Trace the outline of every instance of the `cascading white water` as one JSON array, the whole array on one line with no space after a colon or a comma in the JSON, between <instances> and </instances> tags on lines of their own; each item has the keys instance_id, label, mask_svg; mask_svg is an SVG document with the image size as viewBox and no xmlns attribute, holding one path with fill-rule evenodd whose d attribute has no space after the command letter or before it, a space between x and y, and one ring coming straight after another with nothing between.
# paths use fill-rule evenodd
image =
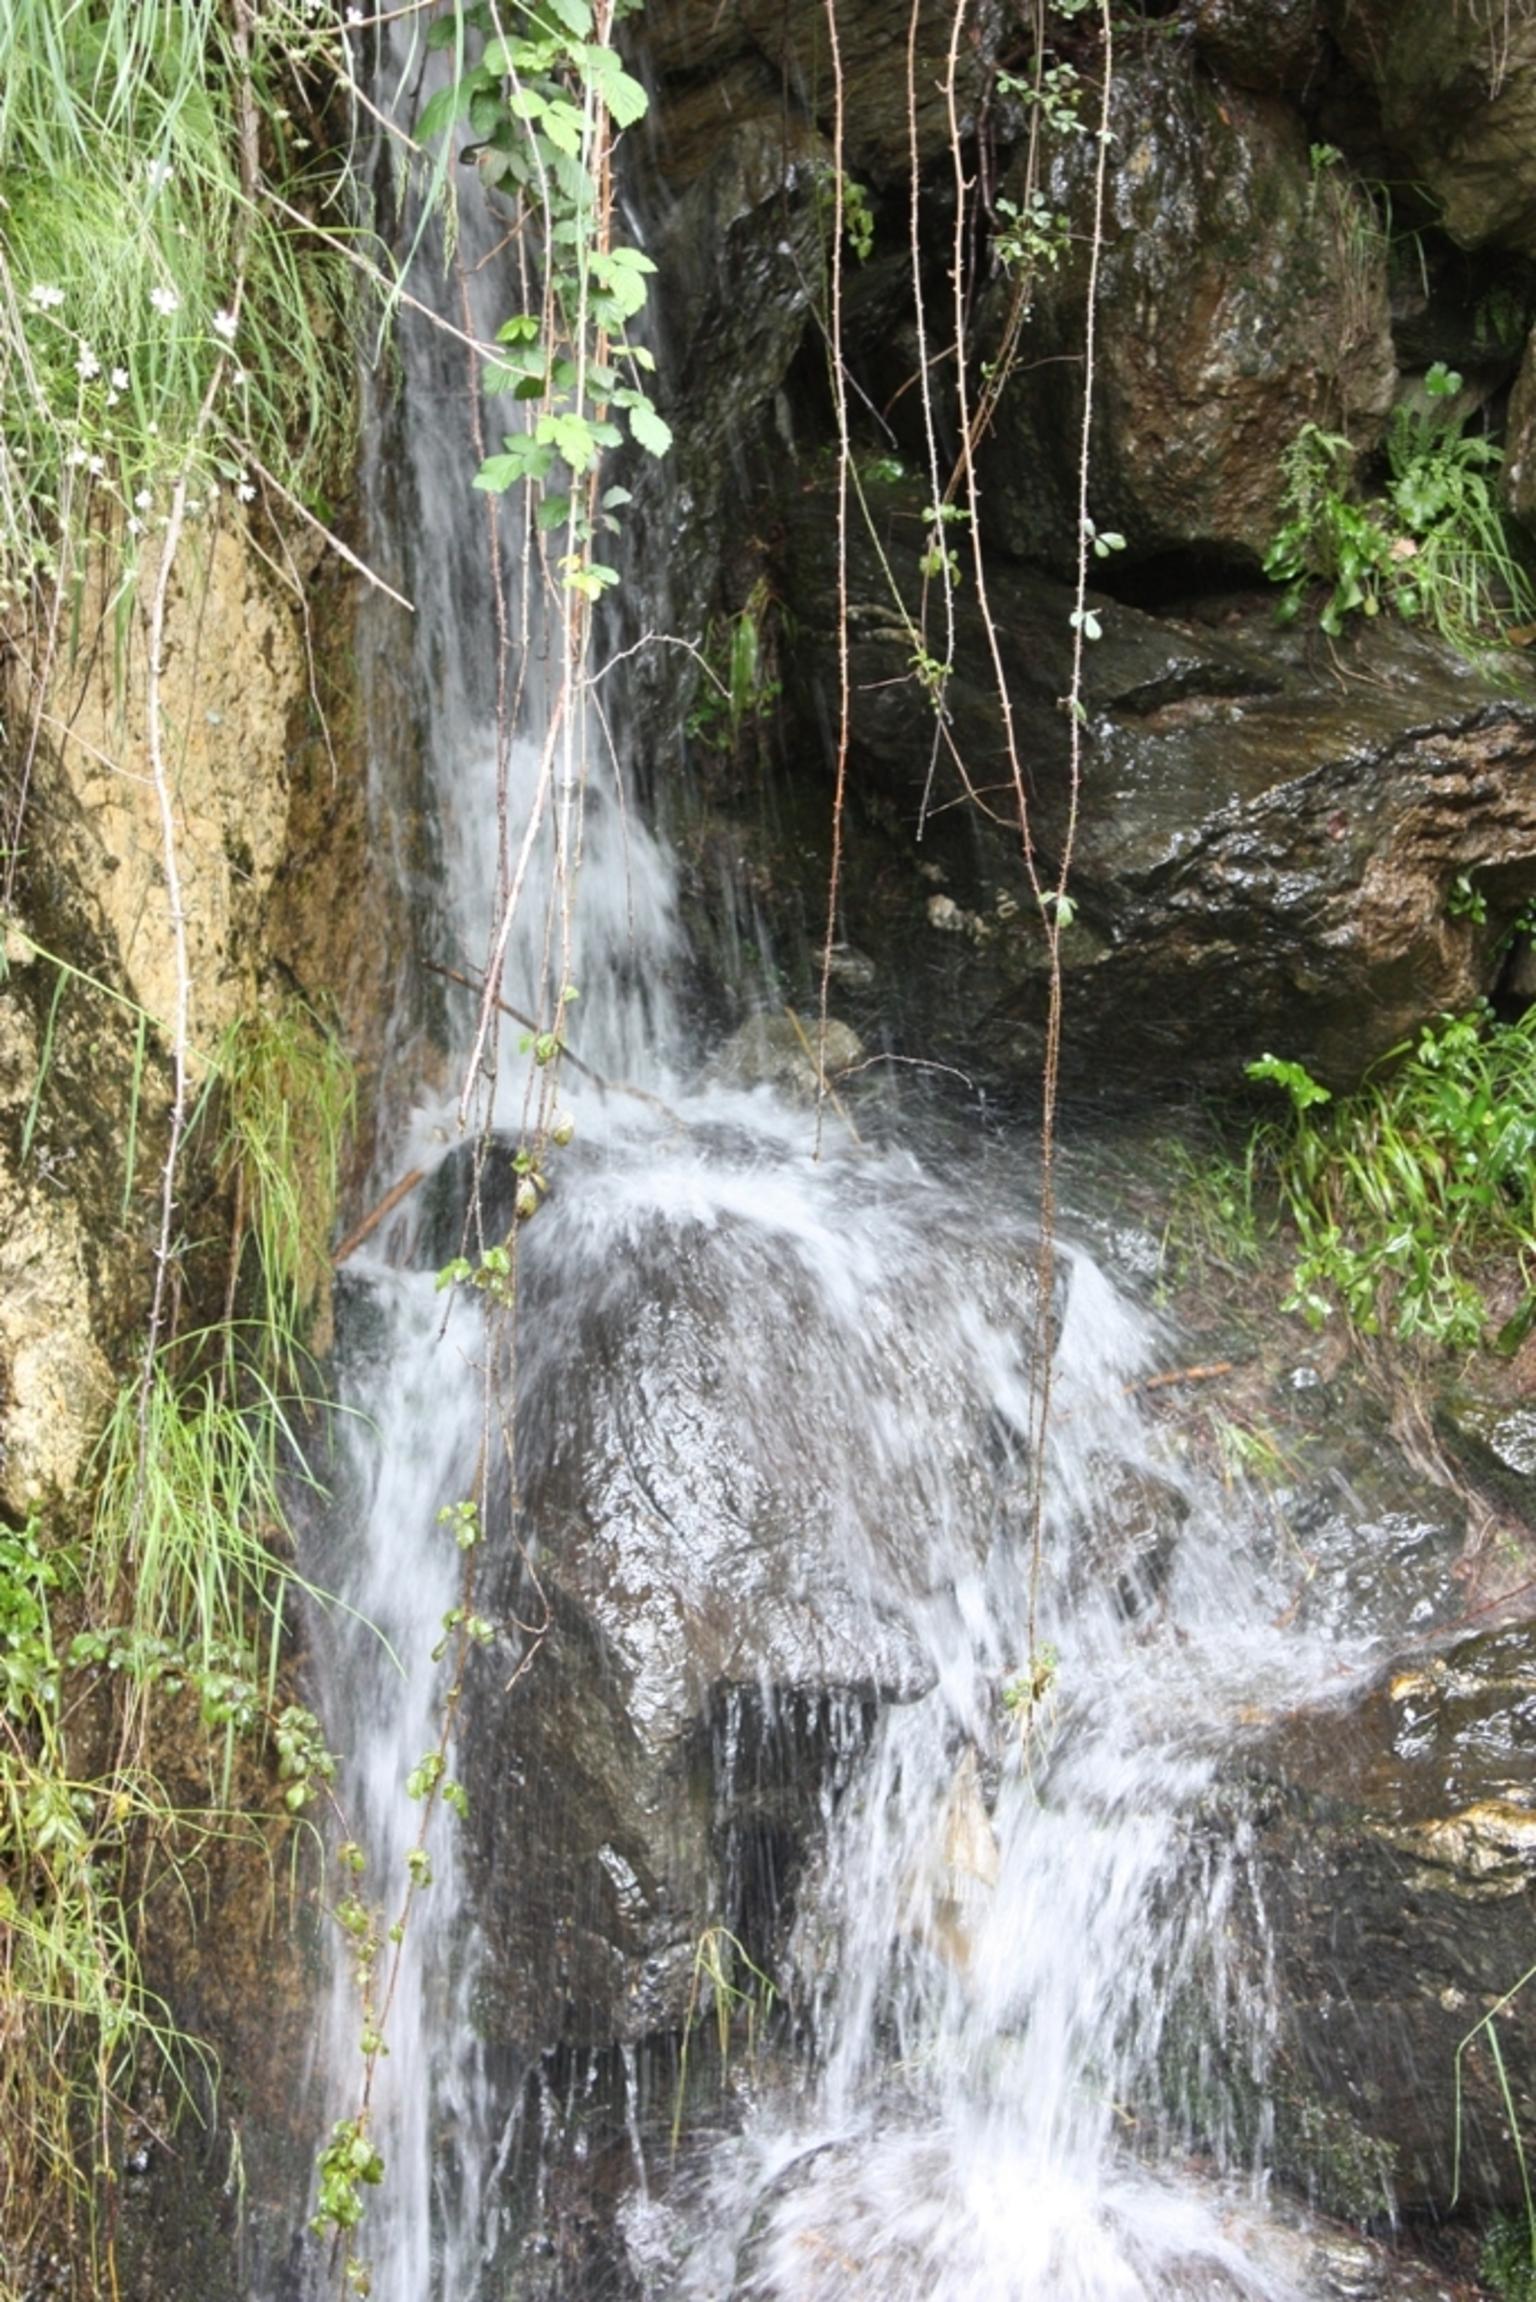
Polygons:
<instances>
[{"instance_id":1,"label":"cascading white water","mask_svg":"<svg viewBox=\"0 0 1536 2302\"><path fill-rule=\"evenodd\" d=\"M1263 1995L1228 1956L1228 1919L1248 1894L1241 1846L1201 1847L1195 1817L1240 1715L1352 1667L1369 1635L1345 1624L1325 1643L1277 1626L1286 1596L1261 1525L1170 1457L1134 1390L1162 1340L1083 1246L1063 1250L1043 1507L1039 1701L1017 1695L1032 1612L1028 1349L1033 1327L1030 1154L833 1149L815 1162L806 1112L769 1093L691 1080L666 981L681 946L671 865L598 747L584 810L571 975L582 995L570 1035L589 1064L659 1092L684 1123L566 1080L583 1150L528 1234L529 1294L547 1310L521 1342L519 1381L540 1409L549 1459L582 1442L575 1303L615 1296L647 1270L685 1269L708 1332L693 1384L647 1390L640 1413L662 1434L645 1497L656 1518L628 1661L637 1718L699 1666L677 1645L677 1624L709 1621L729 1684L773 1700L811 1681L828 1644L865 1656L880 1715L827 1805L777 1979L795 2008L801 2057L781 2056L733 2136L686 2150L671 2196L639 2179L618 2215L634 2282L654 2302L1131 2302L1189 2295L1277 2302L1292 2292L1228 2192L1157 2161L1159 2144L1238 2148L1230 2093L1263 2094ZM343 1357L354 1435L349 1504L315 1570L354 1613L329 1629L324 1713L351 1756L343 1803L368 1865L361 1891L388 1914L400 1898L418 1818L405 1777L437 1739L438 1676L429 1658L458 1590L458 1557L437 1513L472 1488L485 1408L478 1315L441 1297L406 1212L350 1267ZM535 680L499 782L489 577L475 498L463 350L408 318L390 492L407 516L413 655L437 837L432 957L474 974L490 947L543 767ZM487 2302L506 2291L504 2167L522 2111L521 2074L497 2087L474 2005L479 1954L450 1816L432 1831L434 1883L412 1920L369 2115L387 2170L362 2237L377 2302ZM459 991L441 1092L396 1078L379 1184L448 1147L475 1001ZM512 1004L540 1008L564 812L556 793L509 942L503 988ZM691 1555L684 1510L718 1490L763 1547L802 1541L802 1566ZM343 1954L321 2045L331 2117L358 2104L359 1998ZM1258 2176L1262 2120L1247 2116L1234 2175ZM1130 1537L1145 1511L1162 1512L1151 1558ZM467 242L457 260L469 279L485 246ZM622 1545L603 1571L623 1586Z\"/></svg>"}]
</instances>

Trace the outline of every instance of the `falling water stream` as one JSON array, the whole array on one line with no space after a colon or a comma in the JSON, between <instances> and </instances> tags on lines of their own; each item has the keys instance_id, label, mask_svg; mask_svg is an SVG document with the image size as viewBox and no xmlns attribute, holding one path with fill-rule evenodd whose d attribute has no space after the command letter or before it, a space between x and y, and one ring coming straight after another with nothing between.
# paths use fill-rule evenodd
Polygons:
<instances>
[{"instance_id":1,"label":"falling water stream","mask_svg":"<svg viewBox=\"0 0 1536 2302\"><path fill-rule=\"evenodd\" d=\"M518 1358L522 1537L536 1572L578 1506L592 1515L578 1569L636 1729L689 1714L771 1727L799 1707L820 1719L794 1886L758 1941L785 2013L672 2162L663 2120L636 2121L611 2244L632 2293L663 2302L1088 2302L1304 2295L1264 2213L1265 1937L1241 1832L1209 1829L1205 1796L1244 1719L1344 1682L1385 1631L1341 1605L1282 1628L1291 1572L1264 1517L1171 1452L1135 1381L1178 1349L1068 1214L1056 1272L1035 1683L1027 1686L1034 1552L1029 1446L1036 1273L1032 1149L879 1116L861 1145L830 1121L819 1160L808 1106L732 1082L689 1037L671 993L683 948L671 864L610 757L595 745L582 839L572 1040L586 1061L655 1101L563 1082L577 1137L523 1243ZM317 1574L347 1602L324 1635L325 1713L354 1754L343 1800L373 1898L390 1907L419 1821L404 1781L435 1740L442 1679L429 1659L458 1590L459 1557L437 1514L474 1487L486 1406L480 1308L439 1292L434 1268L453 1248L457 1070L474 1019L471 997L452 990L442 1090L396 1071L378 1183L420 1162L439 1172L349 1266L341 1309L352 1462ZM472 1869L462 1826L439 1814L430 1841L435 1880L411 1921L371 2116L387 2170L362 2233L377 2302L470 2302L586 2289L516 2282L538 2232L540 2189L507 2173L554 2132L531 2140L527 2064L499 2058L484 2015L486 1962L523 1882L514 1866ZM434 831L432 955L472 973L486 950L539 761L536 695L509 757L509 802L499 819L490 578L470 495L463 353L407 317L401 410L375 433L373 491L403 524ZM356 1983L343 1951L319 2045L317 2083L340 2118L360 2088ZM513 1005L537 1004L549 886L528 885L503 985ZM510 1622L529 1585L509 1568L492 1680L503 1686L523 1649ZM505 1054L502 1123L515 1132L521 1066ZM395 1062L420 1066L420 1038L402 1032ZM333 2290L317 2252L304 2292Z\"/></svg>"}]
</instances>

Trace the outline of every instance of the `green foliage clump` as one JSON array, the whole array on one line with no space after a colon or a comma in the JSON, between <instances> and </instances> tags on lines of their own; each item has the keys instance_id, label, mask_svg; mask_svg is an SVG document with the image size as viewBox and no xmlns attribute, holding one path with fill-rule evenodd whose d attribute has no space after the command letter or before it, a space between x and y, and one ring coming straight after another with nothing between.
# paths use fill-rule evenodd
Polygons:
<instances>
[{"instance_id":1,"label":"green foliage clump","mask_svg":"<svg viewBox=\"0 0 1536 2302\"><path fill-rule=\"evenodd\" d=\"M344 258L305 232L294 212L313 191L314 153L294 114L325 34L301 0L251 0L246 38L221 0L10 0L0 16L0 607L42 624L57 584L70 582L80 546L107 541L127 571L165 523L171 486L184 476L200 513L223 492L250 500L259 461L289 493L311 501L323 491L349 440L355 396L346 323L354 274Z\"/></svg>"},{"instance_id":2,"label":"green foliage clump","mask_svg":"<svg viewBox=\"0 0 1536 2302\"><path fill-rule=\"evenodd\" d=\"M331 1782L335 1766L313 1714L283 1696L280 1673L285 1607L298 1582L287 1556L285 1491L305 1479L305 1402L297 1391L303 1322L314 1300L352 1098L352 1073L334 1037L309 1010L292 1003L233 1025L218 1048L200 1118L231 1207L227 1318L167 1338L147 1374L124 1383L95 1455L92 1512L76 1539L35 1519L21 1530L0 1525L0 2093L7 2129L0 2155L0 2297L8 2258L22 2259L42 2216L111 2282L109 2192L138 2089L163 2096L172 2114L212 2064L145 1984L140 1952L150 1888L187 1894L211 1844L244 1838L267 1859L258 1819L239 1814L234 1777L239 1746L262 1758L282 1816L300 1817Z\"/></svg>"},{"instance_id":3,"label":"green foliage clump","mask_svg":"<svg viewBox=\"0 0 1536 2302\"><path fill-rule=\"evenodd\" d=\"M1250 1076L1281 1088L1291 1107L1284 1118L1259 1125L1230 1176L1229 1202L1237 1216L1274 1203L1296 1238L1298 1254L1288 1305L1318 1326L1339 1311L1357 1331L1468 1349L1488 1340L1489 1316L1482 1284L1497 1267L1517 1272L1525 1303L1494 1339L1508 1349L1522 1339L1536 1288L1536 1008L1505 1024L1484 1007L1462 1017L1442 1019L1383 1059L1374 1077L1353 1094L1335 1098L1300 1065L1266 1056L1248 1067Z\"/></svg>"},{"instance_id":4,"label":"green foliage clump","mask_svg":"<svg viewBox=\"0 0 1536 2302\"><path fill-rule=\"evenodd\" d=\"M497 332L503 355L487 372L488 387L510 395L525 419L482 464L473 484L496 495L526 484L534 498L538 531L564 538L559 567L563 587L589 603L618 581L617 571L594 556L593 545L630 497L624 488L598 489L602 456L629 437L650 454L665 455L673 437L646 387L655 358L630 332L644 310L654 264L640 249L614 242L610 156L613 140L644 117L649 99L601 30L590 0L551 0L540 10L518 0L498 9L487 0L456 0L428 34L428 46L451 52L455 76L422 111L417 133L425 142L467 119L482 181L512 205L514 232L542 251L539 308L513 314Z\"/></svg>"},{"instance_id":5,"label":"green foliage clump","mask_svg":"<svg viewBox=\"0 0 1536 2302\"><path fill-rule=\"evenodd\" d=\"M1385 445L1386 481L1379 494L1362 499L1351 486L1355 450L1347 437L1304 424L1282 459L1282 521L1264 561L1265 573L1288 588L1281 615L1294 618L1312 585L1329 587L1318 618L1325 633L1338 637L1353 614L1372 619L1388 606L1404 618L1422 620L1454 644L1470 647L1536 614L1536 590L1517 553L1494 490L1503 452L1483 434L1468 435L1450 404L1461 387L1461 377L1438 362L1423 379L1428 409L1402 404L1394 414Z\"/></svg>"}]
</instances>

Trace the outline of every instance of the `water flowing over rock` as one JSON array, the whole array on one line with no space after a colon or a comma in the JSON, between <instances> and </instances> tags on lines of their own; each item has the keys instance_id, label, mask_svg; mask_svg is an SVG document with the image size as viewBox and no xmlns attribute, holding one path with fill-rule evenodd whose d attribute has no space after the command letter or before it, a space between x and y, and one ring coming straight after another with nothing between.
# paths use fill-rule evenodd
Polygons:
<instances>
[{"instance_id":1,"label":"water flowing over rock","mask_svg":"<svg viewBox=\"0 0 1536 2302\"><path fill-rule=\"evenodd\" d=\"M1277 528L1282 454L1307 419L1373 447L1392 402L1394 371L1388 312L1386 241L1365 194L1345 175L1311 162L1301 122L1272 96L1215 86L1185 50L1164 48L1131 55L1116 71L1111 118L1116 151L1100 266L1091 507L1100 529L1123 532L1132 555L1185 550L1258 562ZM1064 566L1076 552L1075 472L1083 406L1080 355L1087 287L1094 140L1085 134L1069 140L1050 162L1045 197L1071 218L1072 246L1058 267L1037 267L1020 373L1004 392L982 462L989 532L1019 554ZM1017 291L1006 276L992 285L983 308L983 335L998 339ZM1002 192L1024 199L1023 157Z\"/></svg>"}]
</instances>

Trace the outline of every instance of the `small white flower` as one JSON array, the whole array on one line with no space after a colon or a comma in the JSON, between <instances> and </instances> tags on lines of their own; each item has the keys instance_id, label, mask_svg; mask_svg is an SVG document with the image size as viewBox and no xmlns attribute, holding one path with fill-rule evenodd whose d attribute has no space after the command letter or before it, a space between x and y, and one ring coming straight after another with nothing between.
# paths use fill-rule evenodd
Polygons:
<instances>
[{"instance_id":1,"label":"small white flower","mask_svg":"<svg viewBox=\"0 0 1536 2302\"><path fill-rule=\"evenodd\" d=\"M90 380L100 375L100 365L89 345L82 341L79 347L75 364L77 374L83 380Z\"/></svg>"},{"instance_id":2,"label":"small white flower","mask_svg":"<svg viewBox=\"0 0 1536 2302\"><path fill-rule=\"evenodd\" d=\"M142 520L135 516L130 516L126 523L128 533L133 536L138 536L143 532L144 524Z\"/></svg>"},{"instance_id":3,"label":"small white flower","mask_svg":"<svg viewBox=\"0 0 1536 2302\"><path fill-rule=\"evenodd\" d=\"M62 306L65 300L64 292L56 286L36 281L29 289L29 300L35 308L42 310L56 309Z\"/></svg>"},{"instance_id":4,"label":"small white flower","mask_svg":"<svg viewBox=\"0 0 1536 2302\"><path fill-rule=\"evenodd\" d=\"M87 460L87 469L92 476L101 476L105 471L105 462L103 457L99 455L91 455Z\"/></svg>"},{"instance_id":5,"label":"small white flower","mask_svg":"<svg viewBox=\"0 0 1536 2302\"><path fill-rule=\"evenodd\" d=\"M122 396L120 392L115 389L109 389L106 395L106 407L111 408L118 404Z\"/></svg>"},{"instance_id":6,"label":"small white flower","mask_svg":"<svg viewBox=\"0 0 1536 2302\"><path fill-rule=\"evenodd\" d=\"M87 452L81 447L77 445L69 451L67 460L70 465L77 468L83 466L87 460Z\"/></svg>"},{"instance_id":7,"label":"small white flower","mask_svg":"<svg viewBox=\"0 0 1536 2302\"><path fill-rule=\"evenodd\" d=\"M220 309L214 313L211 325L214 333L226 342L232 342L237 332L238 323L234 315L226 309Z\"/></svg>"},{"instance_id":8,"label":"small white flower","mask_svg":"<svg viewBox=\"0 0 1536 2302\"><path fill-rule=\"evenodd\" d=\"M249 374L242 368L236 368L232 380L235 386L243 388L249 384Z\"/></svg>"},{"instance_id":9,"label":"small white flower","mask_svg":"<svg viewBox=\"0 0 1536 2302\"><path fill-rule=\"evenodd\" d=\"M127 371L121 367L115 367L111 370L110 383L113 390L119 392L126 392L129 387L130 379Z\"/></svg>"},{"instance_id":10,"label":"small white flower","mask_svg":"<svg viewBox=\"0 0 1536 2302\"><path fill-rule=\"evenodd\" d=\"M168 318L180 309L180 298L173 289L162 286L150 290L150 301L156 312Z\"/></svg>"},{"instance_id":11,"label":"small white flower","mask_svg":"<svg viewBox=\"0 0 1536 2302\"><path fill-rule=\"evenodd\" d=\"M170 162L163 159L156 159L148 162L145 169L145 180L151 193L158 192L171 180L173 172Z\"/></svg>"},{"instance_id":12,"label":"small white flower","mask_svg":"<svg viewBox=\"0 0 1536 2302\"><path fill-rule=\"evenodd\" d=\"M256 497L256 488L246 479L242 478L235 491L239 501L243 503L251 503Z\"/></svg>"},{"instance_id":13,"label":"small white flower","mask_svg":"<svg viewBox=\"0 0 1536 2302\"><path fill-rule=\"evenodd\" d=\"M361 26L364 21L363 10L355 6L349 6L345 13L345 23L350 27Z\"/></svg>"},{"instance_id":14,"label":"small white flower","mask_svg":"<svg viewBox=\"0 0 1536 2302\"><path fill-rule=\"evenodd\" d=\"M153 500L151 492L148 488L141 488L135 495L133 500L136 509L143 511L149 509Z\"/></svg>"}]
</instances>

